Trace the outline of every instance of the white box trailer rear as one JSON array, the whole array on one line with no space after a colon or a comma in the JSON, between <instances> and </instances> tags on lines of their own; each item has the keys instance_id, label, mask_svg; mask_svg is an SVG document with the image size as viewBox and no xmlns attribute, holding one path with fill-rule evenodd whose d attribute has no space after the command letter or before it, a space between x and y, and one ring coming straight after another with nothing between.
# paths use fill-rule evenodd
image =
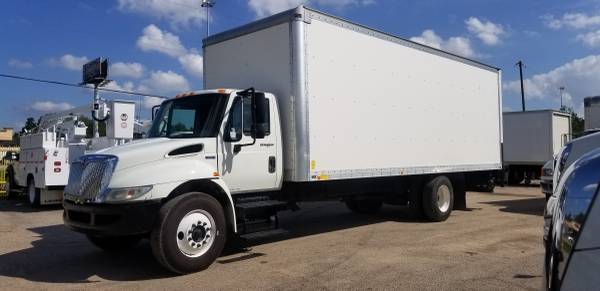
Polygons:
<instances>
[{"instance_id":1,"label":"white box trailer rear","mask_svg":"<svg viewBox=\"0 0 600 291\"><path fill-rule=\"evenodd\" d=\"M362 26L304 7L207 38L204 43L204 88L239 88L254 87L258 90L274 93L279 103L283 133L285 180L296 182L475 171L501 169L501 72L496 68Z\"/></svg>"},{"instance_id":2,"label":"white box trailer rear","mask_svg":"<svg viewBox=\"0 0 600 291\"><path fill-rule=\"evenodd\" d=\"M517 184L525 180L527 184L533 179L538 179L540 174L541 167L548 161L552 159L565 144L570 140L572 135L571 124L571 116L563 112L551 110L539 110L535 111L515 112L505 112L503 115L503 129L504 133L503 154L503 160L507 182L510 184Z\"/></svg>"},{"instance_id":3,"label":"white box trailer rear","mask_svg":"<svg viewBox=\"0 0 600 291\"><path fill-rule=\"evenodd\" d=\"M588 97L584 99L584 127L585 131L593 131L600 130L600 96L596 96L592 97Z\"/></svg>"}]
</instances>

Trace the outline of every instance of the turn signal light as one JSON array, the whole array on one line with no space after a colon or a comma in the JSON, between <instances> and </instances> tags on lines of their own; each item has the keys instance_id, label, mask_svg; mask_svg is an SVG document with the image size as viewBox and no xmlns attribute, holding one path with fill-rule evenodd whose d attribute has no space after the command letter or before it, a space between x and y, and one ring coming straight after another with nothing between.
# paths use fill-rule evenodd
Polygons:
<instances>
[{"instance_id":1,"label":"turn signal light","mask_svg":"<svg viewBox=\"0 0 600 291\"><path fill-rule=\"evenodd\" d=\"M61 162L59 161L55 161L54 164L54 166L61 166Z\"/></svg>"}]
</instances>

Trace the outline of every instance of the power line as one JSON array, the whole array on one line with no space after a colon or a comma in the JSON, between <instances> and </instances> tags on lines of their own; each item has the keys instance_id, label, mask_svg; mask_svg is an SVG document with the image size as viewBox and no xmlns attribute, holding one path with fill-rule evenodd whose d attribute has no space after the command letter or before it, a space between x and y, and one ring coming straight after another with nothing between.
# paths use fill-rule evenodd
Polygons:
<instances>
[{"instance_id":1,"label":"power line","mask_svg":"<svg viewBox=\"0 0 600 291\"><path fill-rule=\"evenodd\" d=\"M50 80L46 80L33 78L14 75L2 74L0 72L0 77L28 81L58 85L81 88L92 90L95 88L79 84L66 83L64 82ZM171 97L161 96L163 95L149 94L131 91L122 90L105 88L98 88L98 90L122 94L153 97L165 99L169 99Z\"/></svg>"}]
</instances>

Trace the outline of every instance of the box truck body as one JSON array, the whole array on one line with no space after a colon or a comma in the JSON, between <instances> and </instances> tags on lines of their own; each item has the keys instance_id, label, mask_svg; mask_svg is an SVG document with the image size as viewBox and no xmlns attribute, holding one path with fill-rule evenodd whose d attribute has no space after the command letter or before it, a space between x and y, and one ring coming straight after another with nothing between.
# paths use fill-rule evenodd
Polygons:
<instances>
[{"instance_id":1,"label":"box truck body","mask_svg":"<svg viewBox=\"0 0 600 291\"><path fill-rule=\"evenodd\" d=\"M299 182L318 180L328 180L500 169L501 117L500 73L498 69L364 27L309 9L302 9L294 16L289 14L277 15L257 23L210 37L204 44L205 88L244 88L253 86L258 90L274 93L278 97L283 133L285 180Z\"/></svg>"},{"instance_id":2,"label":"box truck body","mask_svg":"<svg viewBox=\"0 0 600 291\"><path fill-rule=\"evenodd\" d=\"M146 140L111 148L82 158L76 171L71 171L64 201L66 226L89 235L91 242L101 247L129 245L141 237L150 235L153 252L162 265L176 273L188 273L204 269L217 258L227 238L253 239L280 233L277 211L299 209L298 202L337 199L345 202L351 211L366 214L378 212L383 203L408 206L410 212L438 222L446 220L453 209L465 209L466 186L480 180L487 184L490 173L501 168L501 78L499 69L374 30L302 6L295 9L210 37L204 41L204 91L188 92L163 102L157 112ZM93 223L111 218L110 223L100 225Z\"/></svg>"},{"instance_id":3,"label":"box truck body","mask_svg":"<svg viewBox=\"0 0 600 291\"><path fill-rule=\"evenodd\" d=\"M586 132L600 130L600 96L593 97L588 97L584 99L584 129Z\"/></svg>"},{"instance_id":4,"label":"box truck body","mask_svg":"<svg viewBox=\"0 0 600 291\"><path fill-rule=\"evenodd\" d=\"M503 129L504 133L503 154L503 162L508 175L510 184L515 184L520 182L526 178L528 183L532 179L538 179L541 168L547 161L552 159L567 142L570 141L572 133L571 128L571 119L570 115L562 112L550 110L539 110L537 111L515 112L507 112L503 114Z\"/></svg>"}]
</instances>

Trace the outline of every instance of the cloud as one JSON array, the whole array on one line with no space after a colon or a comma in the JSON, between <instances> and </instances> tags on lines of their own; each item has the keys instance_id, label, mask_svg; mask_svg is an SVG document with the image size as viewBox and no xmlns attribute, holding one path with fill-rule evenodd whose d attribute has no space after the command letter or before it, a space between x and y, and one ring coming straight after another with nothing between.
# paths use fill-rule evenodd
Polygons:
<instances>
[{"instance_id":1,"label":"cloud","mask_svg":"<svg viewBox=\"0 0 600 291\"><path fill-rule=\"evenodd\" d=\"M11 68L12 67L19 69L29 69L33 67L33 65L31 62L19 60L17 59L10 59L8 62L8 64Z\"/></svg>"},{"instance_id":2,"label":"cloud","mask_svg":"<svg viewBox=\"0 0 600 291\"><path fill-rule=\"evenodd\" d=\"M553 101L557 104L560 102L559 87L566 87L564 98L566 104L574 107L579 114L583 104L583 98L587 96L596 96L600 90L600 82L597 81L600 74L600 55L591 55L583 58L573 60L548 72L535 75L524 80L525 94L527 99L549 100ZM520 94L520 83L518 79L514 81L506 82L503 87L505 91L516 94Z\"/></svg>"},{"instance_id":3,"label":"cloud","mask_svg":"<svg viewBox=\"0 0 600 291\"><path fill-rule=\"evenodd\" d=\"M468 30L475 35L485 44L491 46L498 45L501 41L501 37L503 37L506 33L502 25L493 23L489 21L482 22L482 21L475 17L471 17L465 21Z\"/></svg>"},{"instance_id":4,"label":"cloud","mask_svg":"<svg viewBox=\"0 0 600 291\"><path fill-rule=\"evenodd\" d=\"M153 24L152 24L143 29L143 34L137 39L137 45L141 50L146 51L154 51L162 53L172 57L179 57L184 55L189 51L182 45L178 36L168 32L162 30Z\"/></svg>"},{"instance_id":5,"label":"cloud","mask_svg":"<svg viewBox=\"0 0 600 291\"><path fill-rule=\"evenodd\" d=\"M150 109L155 106L158 105L160 105L165 99L160 98L156 97L144 96L144 98L141 105L144 109Z\"/></svg>"},{"instance_id":6,"label":"cloud","mask_svg":"<svg viewBox=\"0 0 600 291\"><path fill-rule=\"evenodd\" d=\"M435 33L435 31L430 29L423 31L421 35L416 37L411 37L410 40L419 43L438 49L444 50L466 57L476 57L477 55L475 51L472 47L469 39L464 37L450 37L449 39L445 40L441 37Z\"/></svg>"},{"instance_id":7,"label":"cloud","mask_svg":"<svg viewBox=\"0 0 600 291\"><path fill-rule=\"evenodd\" d=\"M203 9L200 8L201 1L195 0L118 0L118 9L124 12L131 12L150 16L155 18L162 19L169 21L172 27L188 26L193 25L197 26L203 24L206 19L206 14Z\"/></svg>"},{"instance_id":8,"label":"cloud","mask_svg":"<svg viewBox=\"0 0 600 291\"><path fill-rule=\"evenodd\" d=\"M116 76L132 78L136 79L142 77L145 69L143 65L139 63L131 63L117 62L110 66L109 72L112 76Z\"/></svg>"},{"instance_id":9,"label":"cloud","mask_svg":"<svg viewBox=\"0 0 600 291\"><path fill-rule=\"evenodd\" d=\"M349 6L365 6L375 4L376 0L305 0L248 0L248 5L257 17L263 17L281 12L298 6L302 4L315 4L333 7L339 9Z\"/></svg>"},{"instance_id":10,"label":"cloud","mask_svg":"<svg viewBox=\"0 0 600 291\"><path fill-rule=\"evenodd\" d=\"M67 55L64 55L58 59L53 58L48 61L49 64L54 66L58 66L71 70L77 71L81 71L84 64L90 61L89 60L85 55L80 57L69 54L65 54Z\"/></svg>"},{"instance_id":11,"label":"cloud","mask_svg":"<svg viewBox=\"0 0 600 291\"><path fill-rule=\"evenodd\" d=\"M600 30L596 30L596 31L589 32L584 34L579 34L576 38L576 40L581 42L588 46L593 48L600 47Z\"/></svg>"},{"instance_id":12,"label":"cloud","mask_svg":"<svg viewBox=\"0 0 600 291\"><path fill-rule=\"evenodd\" d=\"M123 85L121 85L116 81L112 81L103 87L103 88L115 90L128 91L133 91L135 87L135 86L132 81L131 83L130 81L123 83Z\"/></svg>"},{"instance_id":13,"label":"cloud","mask_svg":"<svg viewBox=\"0 0 600 291\"><path fill-rule=\"evenodd\" d=\"M560 29L566 27L576 29L583 29L591 27L595 27L600 26L600 15L589 15L582 13L566 13L560 18L555 18L555 16L549 14L542 16L542 20L544 21L545 25L553 29Z\"/></svg>"},{"instance_id":14,"label":"cloud","mask_svg":"<svg viewBox=\"0 0 600 291\"><path fill-rule=\"evenodd\" d=\"M189 83L185 77L181 75L171 71L163 72L165 71L153 71L148 79L143 80L137 90L143 93L168 94L179 93L185 91L189 91L190 87Z\"/></svg>"},{"instance_id":15,"label":"cloud","mask_svg":"<svg viewBox=\"0 0 600 291\"><path fill-rule=\"evenodd\" d=\"M47 101L37 101L39 102L34 102L30 107L32 110L44 113L49 112L54 112L68 110L74 108L74 106L68 103L64 102L56 103L57 102Z\"/></svg>"},{"instance_id":16,"label":"cloud","mask_svg":"<svg viewBox=\"0 0 600 291\"><path fill-rule=\"evenodd\" d=\"M196 77L201 78L203 77L203 58L201 55L197 54L190 53L180 57L178 59L180 63L187 72L192 75Z\"/></svg>"}]
</instances>

